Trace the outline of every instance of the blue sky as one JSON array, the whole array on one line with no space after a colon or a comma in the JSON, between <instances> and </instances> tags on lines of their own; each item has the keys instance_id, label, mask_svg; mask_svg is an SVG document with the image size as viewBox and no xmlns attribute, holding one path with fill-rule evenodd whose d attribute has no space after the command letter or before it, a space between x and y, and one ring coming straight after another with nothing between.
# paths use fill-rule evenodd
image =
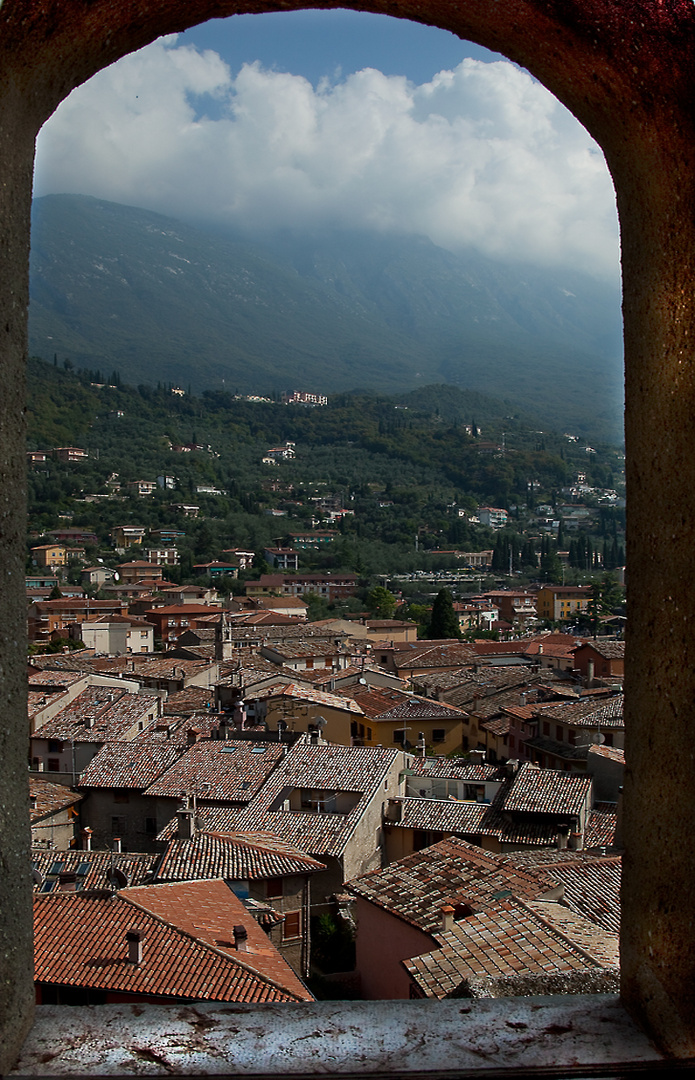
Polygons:
<instances>
[{"instance_id":1,"label":"blue sky","mask_svg":"<svg viewBox=\"0 0 695 1080\"><path fill-rule=\"evenodd\" d=\"M324 78L334 79L337 70L345 76L370 66L387 75L403 75L417 84L427 82L440 70L454 68L466 57L484 60L501 59L498 55L441 29L385 16L339 9L328 11L307 10L259 15L242 15L227 19L212 20L181 35L179 42L217 51L234 70L249 60L258 60L266 67L305 76L315 87Z\"/></svg>"},{"instance_id":2,"label":"blue sky","mask_svg":"<svg viewBox=\"0 0 695 1080\"><path fill-rule=\"evenodd\" d=\"M337 10L237 16L165 38L111 66L71 94L42 129L37 146L35 194L79 193L154 210L183 220L259 233L277 228L352 228L425 236L454 252L472 248L497 259L579 269L616 284L618 261L617 223L613 190L600 149L574 119L531 75L502 58L437 29L381 16Z\"/></svg>"}]
</instances>

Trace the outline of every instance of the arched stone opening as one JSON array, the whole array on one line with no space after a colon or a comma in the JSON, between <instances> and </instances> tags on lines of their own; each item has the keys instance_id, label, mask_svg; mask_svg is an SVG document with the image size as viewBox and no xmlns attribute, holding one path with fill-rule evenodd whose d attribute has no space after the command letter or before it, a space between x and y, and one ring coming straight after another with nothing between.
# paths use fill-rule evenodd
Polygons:
<instances>
[{"instance_id":1,"label":"arched stone opening","mask_svg":"<svg viewBox=\"0 0 695 1080\"><path fill-rule=\"evenodd\" d=\"M502 0L462 0L454 7L438 0L366 2L348 6L435 25L501 53L526 67L578 117L602 146L615 183L621 228L626 362L626 437L628 494L629 644L626 670L627 760L624 833L626 844L622 936L622 995L625 1003L670 1051L680 1056L695 1055L695 986L692 943L695 897L691 832L695 821L693 702L695 698L695 629L692 624L695 536L691 454L695 439L695 378L693 373L695 225L695 7L691 0ZM0 751L0 836L3 969L0 984L0 1020L8 1065L31 1022L31 953L25 781L25 723L23 423L30 201L34 140L41 125L71 89L108 64L157 38L214 17L277 10L279 4L220 0L7 0L0 7L0 146L3 160L0 190L0 350L4 392L0 401L0 678L4 712ZM281 9L340 6L288 0Z\"/></svg>"}]
</instances>

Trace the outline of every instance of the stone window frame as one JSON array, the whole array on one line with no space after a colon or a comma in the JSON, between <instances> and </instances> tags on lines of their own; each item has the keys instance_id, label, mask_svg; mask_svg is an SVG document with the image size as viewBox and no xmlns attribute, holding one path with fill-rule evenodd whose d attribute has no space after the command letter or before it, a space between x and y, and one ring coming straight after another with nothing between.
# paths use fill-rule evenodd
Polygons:
<instances>
[{"instance_id":1,"label":"stone window frame","mask_svg":"<svg viewBox=\"0 0 695 1080\"><path fill-rule=\"evenodd\" d=\"M695 10L690 0L533 0L470 0L445 8L432 1L393 0L388 13L436 25L500 52L527 68L577 116L602 147L615 182L621 227L625 318L629 592L632 609L626 666L627 760L624 829L627 853L623 893L622 1000L676 1056L695 1055L695 985L691 927L695 918L695 896L689 839L678 823L691 820L695 798L686 768L691 756L692 666L695 631L688 626L692 609L691 536L695 529L689 462L695 429L692 341L695 337L695 297L682 284L691 279L695 262L695 216L690 213L695 187L695 136L692 103L695 98ZM9 720L0 761L8 779L6 799L26 802L20 764L25 758L23 603L20 587L23 567L23 372L28 294L28 235L34 138L41 125L70 90L113 61L159 37L217 16L271 9L270 0L176 0L115 5L109 0L79 0L69 5L42 5L36 0L5 0L0 11L0 58L4 77L0 86L0 146L5 155L0 205L0 334L5 392L0 405L2 444L0 537L6 557L0 594L1 686ZM0 889L9 932L3 939L5 976L16 992L1 1008L0 1027L10 1035L11 1054L31 1018L26 884L18 871ZM0 835L4 855L15 865L29 834L28 822L12 836ZM386 6L364 1L360 9L382 11ZM285 0L285 10L306 6L297 0Z\"/></svg>"}]
</instances>

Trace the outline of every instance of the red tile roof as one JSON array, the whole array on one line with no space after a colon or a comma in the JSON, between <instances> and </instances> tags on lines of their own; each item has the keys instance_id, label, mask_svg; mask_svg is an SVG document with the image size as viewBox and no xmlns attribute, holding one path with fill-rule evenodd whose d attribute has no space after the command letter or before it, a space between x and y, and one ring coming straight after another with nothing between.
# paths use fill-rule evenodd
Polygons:
<instances>
[{"instance_id":1,"label":"red tile roof","mask_svg":"<svg viewBox=\"0 0 695 1080\"><path fill-rule=\"evenodd\" d=\"M285 750L283 744L234 741L203 740L194 744L162 775L147 789L146 794L174 798L180 797L183 792L190 791L196 793L199 797L213 801L233 801L239 803L249 802L283 758ZM205 784L209 785L208 789L202 788Z\"/></svg>"},{"instance_id":2,"label":"red tile roof","mask_svg":"<svg viewBox=\"0 0 695 1080\"><path fill-rule=\"evenodd\" d=\"M136 740L129 743L107 743L92 760L80 776L79 788L98 788L145 789L172 765L182 753L182 749L170 743L146 743Z\"/></svg>"},{"instance_id":3,"label":"red tile roof","mask_svg":"<svg viewBox=\"0 0 695 1080\"><path fill-rule=\"evenodd\" d=\"M237 898L221 880L170 885L142 886L111 894L78 892L35 897L35 982L87 987L108 991L189 1001L195 1000L257 1002L313 1000ZM126 933L135 929L144 935L142 962L129 963ZM247 929L249 952L234 950L232 927L242 924Z\"/></svg>"},{"instance_id":4,"label":"red tile roof","mask_svg":"<svg viewBox=\"0 0 695 1080\"><path fill-rule=\"evenodd\" d=\"M283 841L269 833L246 833L224 834L202 831L190 840L171 839L157 868L155 881L190 880L194 878L223 878L227 880L255 880L294 875L303 875L324 870L325 865L307 855L294 845Z\"/></svg>"}]
</instances>

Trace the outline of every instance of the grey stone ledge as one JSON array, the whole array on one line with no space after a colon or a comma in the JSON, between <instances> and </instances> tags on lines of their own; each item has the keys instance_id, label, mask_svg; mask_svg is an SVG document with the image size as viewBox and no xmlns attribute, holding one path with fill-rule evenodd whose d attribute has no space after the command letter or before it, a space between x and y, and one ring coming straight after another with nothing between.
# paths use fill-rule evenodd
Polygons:
<instances>
[{"instance_id":1,"label":"grey stone ledge","mask_svg":"<svg viewBox=\"0 0 695 1080\"><path fill-rule=\"evenodd\" d=\"M10 1076L201 1076L229 1074L245 1077L312 1077L338 1074L344 1077L444 1077L535 1072L560 1075L562 1070L606 1077L647 1067L659 1070L667 1060L631 1020L614 994L473 1000L352 1002L340 1001L300 1004L241 1005L213 1003L164 1006L141 1003L84 1007L40 1006L20 1059Z\"/></svg>"}]
</instances>

